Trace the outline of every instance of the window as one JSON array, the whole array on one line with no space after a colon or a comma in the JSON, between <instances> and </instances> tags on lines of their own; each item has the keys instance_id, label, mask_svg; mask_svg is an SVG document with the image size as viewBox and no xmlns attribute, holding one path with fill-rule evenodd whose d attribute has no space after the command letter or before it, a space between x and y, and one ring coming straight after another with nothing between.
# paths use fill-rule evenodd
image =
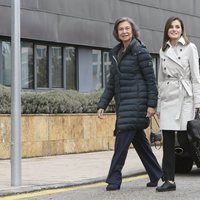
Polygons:
<instances>
[{"instance_id":1,"label":"window","mask_svg":"<svg viewBox=\"0 0 200 200\"><path fill-rule=\"evenodd\" d=\"M103 87L105 87L109 77L110 71L110 66L111 64L109 56L109 52L104 51L103 54Z\"/></svg>"},{"instance_id":2,"label":"window","mask_svg":"<svg viewBox=\"0 0 200 200\"><path fill-rule=\"evenodd\" d=\"M51 47L51 53L50 57L51 61L51 66L52 82L52 88L63 88L63 72L62 55L62 48L60 47Z\"/></svg>"},{"instance_id":3,"label":"window","mask_svg":"<svg viewBox=\"0 0 200 200\"><path fill-rule=\"evenodd\" d=\"M36 45L35 55L36 65L37 82L37 88L47 88L49 84L48 83L48 76L47 59L47 45Z\"/></svg>"},{"instance_id":4,"label":"window","mask_svg":"<svg viewBox=\"0 0 200 200\"><path fill-rule=\"evenodd\" d=\"M21 66L22 84L22 88L31 89L35 88L34 87L34 79L33 56L33 43L27 42L22 42L21 45Z\"/></svg>"},{"instance_id":5,"label":"window","mask_svg":"<svg viewBox=\"0 0 200 200\"><path fill-rule=\"evenodd\" d=\"M75 52L75 48L73 47L65 47L64 50L64 55L66 71L66 89L76 89L76 64L75 59L76 61Z\"/></svg>"},{"instance_id":6,"label":"window","mask_svg":"<svg viewBox=\"0 0 200 200\"><path fill-rule=\"evenodd\" d=\"M3 80L3 85L7 86L11 86L11 46L10 42L4 41L2 43L2 62L3 78L2 76Z\"/></svg>"},{"instance_id":7,"label":"window","mask_svg":"<svg viewBox=\"0 0 200 200\"><path fill-rule=\"evenodd\" d=\"M92 77L93 81L92 79L93 90L97 90L101 88L102 88L102 70L101 65L102 67L101 62L101 50L92 50Z\"/></svg>"},{"instance_id":8,"label":"window","mask_svg":"<svg viewBox=\"0 0 200 200\"><path fill-rule=\"evenodd\" d=\"M38 44L38 43L26 41L21 41L21 81L23 89L47 89L56 88L75 89L77 88L76 71L76 48L72 46L68 46L58 45L54 46L50 44L42 43ZM0 84L7 86L11 86L11 79L12 81L11 72L11 41L4 41L0 40Z\"/></svg>"}]
</instances>

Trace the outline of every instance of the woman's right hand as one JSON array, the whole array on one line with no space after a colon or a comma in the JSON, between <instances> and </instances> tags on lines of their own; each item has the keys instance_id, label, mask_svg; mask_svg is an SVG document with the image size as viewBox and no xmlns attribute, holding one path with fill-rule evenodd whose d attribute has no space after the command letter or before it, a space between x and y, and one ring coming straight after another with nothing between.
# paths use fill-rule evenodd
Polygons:
<instances>
[{"instance_id":1,"label":"woman's right hand","mask_svg":"<svg viewBox=\"0 0 200 200\"><path fill-rule=\"evenodd\" d=\"M103 119L104 118L103 114L104 116L104 109L100 108L99 108L97 112L98 116L98 118Z\"/></svg>"}]
</instances>

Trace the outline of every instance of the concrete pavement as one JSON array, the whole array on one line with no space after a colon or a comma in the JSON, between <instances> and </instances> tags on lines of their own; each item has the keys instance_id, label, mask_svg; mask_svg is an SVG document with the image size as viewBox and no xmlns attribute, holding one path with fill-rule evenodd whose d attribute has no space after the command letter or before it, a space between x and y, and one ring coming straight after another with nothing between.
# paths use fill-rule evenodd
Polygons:
<instances>
[{"instance_id":1,"label":"concrete pavement","mask_svg":"<svg viewBox=\"0 0 200 200\"><path fill-rule=\"evenodd\" d=\"M62 187L66 187L83 184L91 183L101 181L105 181L109 168L113 152L114 151L100 151L102 152L97 152L77 154L62 155L58 156L42 157L26 159L22 159L22 182L21 186L17 187L11 186L11 177L10 170L11 172L10 160L0 160L0 196L11 194L27 192L35 191L45 189L55 188ZM138 156L132 147L129 151L125 165L122 172L123 176L130 176L145 173L144 168ZM157 150L153 146L152 148L160 164L161 163L162 155L162 149Z\"/></svg>"}]
</instances>

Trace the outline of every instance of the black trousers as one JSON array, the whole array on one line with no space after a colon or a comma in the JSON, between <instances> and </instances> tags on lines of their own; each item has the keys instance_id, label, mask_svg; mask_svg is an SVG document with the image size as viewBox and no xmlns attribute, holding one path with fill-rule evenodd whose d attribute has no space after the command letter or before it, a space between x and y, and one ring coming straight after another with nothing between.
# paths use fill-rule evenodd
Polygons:
<instances>
[{"instance_id":1,"label":"black trousers","mask_svg":"<svg viewBox=\"0 0 200 200\"><path fill-rule=\"evenodd\" d=\"M163 180L167 181L168 180L174 181L175 177L175 131L169 130L164 130L162 131L163 137L163 158L162 162L163 176ZM177 138L180 145L184 150L188 152L189 145L187 137L187 132L185 131L177 131Z\"/></svg>"},{"instance_id":2,"label":"black trousers","mask_svg":"<svg viewBox=\"0 0 200 200\"><path fill-rule=\"evenodd\" d=\"M153 153L150 145L143 130L136 130L132 131L122 132L116 134L115 147L114 154L111 163L110 169L107 178L106 182L109 184L115 184L120 185L122 181L122 174L121 172L125 162L130 144L132 143L145 168L148 174L151 181L154 182L159 180L162 176L163 175L162 170L154 154Z\"/></svg>"}]
</instances>

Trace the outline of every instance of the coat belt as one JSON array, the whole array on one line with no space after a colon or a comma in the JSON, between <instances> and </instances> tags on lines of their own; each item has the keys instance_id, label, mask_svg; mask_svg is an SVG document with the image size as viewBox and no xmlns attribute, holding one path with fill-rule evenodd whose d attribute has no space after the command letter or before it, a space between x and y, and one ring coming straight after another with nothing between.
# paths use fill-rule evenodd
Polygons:
<instances>
[{"instance_id":1,"label":"coat belt","mask_svg":"<svg viewBox=\"0 0 200 200\"><path fill-rule=\"evenodd\" d=\"M177 81L178 81L179 85L179 101L180 103L178 105L178 111L176 115L176 119L179 119L180 117L181 112L184 99L184 97L182 91L184 88L186 92L187 92L188 96L192 96L192 92L191 81L189 79L182 77L177 78L173 77L171 77L166 80L172 81L170 80Z\"/></svg>"}]
</instances>

